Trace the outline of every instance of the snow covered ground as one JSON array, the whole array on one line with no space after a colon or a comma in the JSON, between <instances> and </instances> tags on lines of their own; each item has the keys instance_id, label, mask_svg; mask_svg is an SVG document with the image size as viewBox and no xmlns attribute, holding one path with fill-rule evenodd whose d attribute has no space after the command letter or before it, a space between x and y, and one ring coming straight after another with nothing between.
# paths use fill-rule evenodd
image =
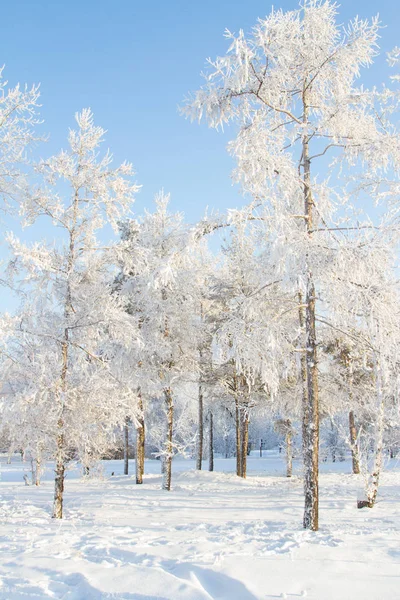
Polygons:
<instances>
[{"instance_id":1,"label":"snow covered ground","mask_svg":"<svg viewBox=\"0 0 400 600\"><path fill-rule=\"evenodd\" d=\"M122 475L122 461L104 462L105 477L84 481L77 470L68 473L65 498L65 519L61 522L50 519L53 488L51 468L46 472L42 488L24 486L23 475L30 466L15 459L10 465L1 460L0 505L0 600L18 600L52 598L74 600L118 599L153 600L252 600L306 597L311 600L400 600L400 466L394 460L383 476L378 503L374 509L356 510L356 500L362 489L360 478L350 475L350 463L322 464L320 532L312 533L301 529L303 504L301 479L298 475L289 480L284 477L284 463L279 457L249 458L249 477L245 482L234 475L234 459L216 459L214 473L193 471L194 461L174 460L173 492L160 491L159 461L147 461L145 483L137 487L132 477Z\"/></svg>"}]
</instances>

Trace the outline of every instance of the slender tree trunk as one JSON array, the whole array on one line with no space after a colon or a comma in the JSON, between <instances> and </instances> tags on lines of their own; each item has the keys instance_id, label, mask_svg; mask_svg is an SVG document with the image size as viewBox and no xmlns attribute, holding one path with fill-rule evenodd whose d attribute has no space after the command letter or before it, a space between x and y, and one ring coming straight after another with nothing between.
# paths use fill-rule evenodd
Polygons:
<instances>
[{"instance_id":1,"label":"slender tree trunk","mask_svg":"<svg viewBox=\"0 0 400 600\"><path fill-rule=\"evenodd\" d=\"M61 414L57 424L58 434L56 440L56 457L55 480L55 485L53 511L53 518L61 519L63 515L63 498L64 490L65 468L65 446L63 429L64 431L64 419L63 419L65 407L64 398L66 391L66 381L68 365L68 344L69 334L68 329L65 329L64 337L64 341L62 345L62 357L61 390Z\"/></svg>"},{"instance_id":2,"label":"slender tree trunk","mask_svg":"<svg viewBox=\"0 0 400 600\"><path fill-rule=\"evenodd\" d=\"M162 487L165 490L170 491L171 487L172 466L173 448L173 403L172 392L168 387L164 392L167 410L167 437L165 446L164 463L164 467Z\"/></svg>"},{"instance_id":3,"label":"slender tree trunk","mask_svg":"<svg viewBox=\"0 0 400 600\"><path fill-rule=\"evenodd\" d=\"M352 456L352 466L353 474L360 474L360 468L359 455L357 441L357 433L355 423L355 419L354 412L350 410L349 415L349 426L350 440Z\"/></svg>"},{"instance_id":4,"label":"slender tree trunk","mask_svg":"<svg viewBox=\"0 0 400 600\"><path fill-rule=\"evenodd\" d=\"M203 390L201 381L200 380L198 391L198 432L197 445L196 468L197 470L201 470L202 466L203 446L204 433L203 430ZM201 352L200 355L201 358Z\"/></svg>"},{"instance_id":5,"label":"slender tree trunk","mask_svg":"<svg viewBox=\"0 0 400 600\"><path fill-rule=\"evenodd\" d=\"M124 427L124 475L128 475L129 473L129 419L130 418L126 417Z\"/></svg>"},{"instance_id":6,"label":"slender tree trunk","mask_svg":"<svg viewBox=\"0 0 400 600\"><path fill-rule=\"evenodd\" d=\"M65 472L64 449L64 444L63 433L60 433L57 439L56 468L55 466L55 489L54 493L53 518L61 519L63 515L63 500L64 486ZM58 425L59 429L62 429L62 425Z\"/></svg>"},{"instance_id":7,"label":"slender tree trunk","mask_svg":"<svg viewBox=\"0 0 400 600\"><path fill-rule=\"evenodd\" d=\"M319 467L319 409L318 386L316 326L315 303L315 286L308 254L305 255L306 295L305 301L306 307L305 314L307 387L308 416L305 461L305 505L303 527L317 532L319 526L318 520L319 514L319 491L318 487ZM311 184L311 165L309 149L309 134L307 127L309 115L308 97L309 91L308 82L306 82L303 93L303 120L306 129L303 138L303 147L302 160L304 187L305 218L308 235L311 239L314 225L313 221L314 205Z\"/></svg>"},{"instance_id":8,"label":"slender tree trunk","mask_svg":"<svg viewBox=\"0 0 400 600\"><path fill-rule=\"evenodd\" d=\"M292 468L293 454L292 443L293 431L291 425L291 421L287 419L288 427L285 440L286 444L286 460L287 468L286 477L292 477Z\"/></svg>"},{"instance_id":9,"label":"slender tree trunk","mask_svg":"<svg viewBox=\"0 0 400 600\"><path fill-rule=\"evenodd\" d=\"M41 456L38 456L36 459L35 464L36 462L35 469L35 486L40 486L41 481L42 461Z\"/></svg>"},{"instance_id":10,"label":"slender tree trunk","mask_svg":"<svg viewBox=\"0 0 400 600\"><path fill-rule=\"evenodd\" d=\"M139 417L138 419L139 425L136 432L136 454L135 458L136 470L136 484L143 484L144 467L145 455L145 432L144 409L143 402L140 390L139 392L139 399L138 403L139 413Z\"/></svg>"},{"instance_id":11,"label":"slender tree trunk","mask_svg":"<svg viewBox=\"0 0 400 600\"><path fill-rule=\"evenodd\" d=\"M378 412L377 417L375 439L375 454L373 468L368 487L367 494L368 505L371 509L375 504L377 496L381 471L382 470L383 454L384 419L384 400L382 386L382 376L380 363L377 361L376 368L377 403Z\"/></svg>"},{"instance_id":12,"label":"slender tree trunk","mask_svg":"<svg viewBox=\"0 0 400 600\"><path fill-rule=\"evenodd\" d=\"M243 410L242 429L242 433L241 456L241 477L246 478L247 474L247 465L248 443L248 438L249 416L249 412L247 407Z\"/></svg>"},{"instance_id":13,"label":"slender tree trunk","mask_svg":"<svg viewBox=\"0 0 400 600\"><path fill-rule=\"evenodd\" d=\"M67 380L69 353L69 332L68 321L69 317L73 311L70 277L73 271L75 262L75 245L77 232L76 231L79 199L79 188L76 188L74 193L72 227L69 231L69 248L67 266L66 291L64 310L64 315L66 322L63 341L61 346L62 358L62 364L60 382L60 391L58 399L60 400L60 414L57 423L55 485L53 511L53 518L61 519L63 515L63 502L65 471L66 452L64 434L65 401L67 392ZM80 167L77 168L79 173Z\"/></svg>"},{"instance_id":14,"label":"slender tree trunk","mask_svg":"<svg viewBox=\"0 0 400 600\"><path fill-rule=\"evenodd\" d=\"M210 410L209 415L209 471L213 471L214 469L214 457L213 426L213 414Z\"/></svg>"},{"instance_id":15,"label":"slender tree trunk","mask_svg":"<svg viewBox=\"0 0 400 600\"><path fill-rule=\"evenodd\" d=\"M304 483L304 494L306 499L306 488L307 484L306 473L310 443L309 436L309 431L310 415L308 399L307 367L307 363L305 349L306 345L305 318L302 293L298 292L299 312L299 320L301 333L300 346L300 373L302 389L302 451L303 461ZM305 523L303 519L303 524L305 527Z\"/></svg>"},{"instance_id":16,"label":"slender tree trunk","mask_svg":"<svg viewBox=\"0 0 400 600\"><path fill-rule=\"evenodd\" d=\"M235 394L235 408L236 430L236 466L237 476L242 476L242 462L241 458L242 454L241 441L241 411L239 407L239 401L238 396L239 395Z\"/></svg>"}]
</instances>

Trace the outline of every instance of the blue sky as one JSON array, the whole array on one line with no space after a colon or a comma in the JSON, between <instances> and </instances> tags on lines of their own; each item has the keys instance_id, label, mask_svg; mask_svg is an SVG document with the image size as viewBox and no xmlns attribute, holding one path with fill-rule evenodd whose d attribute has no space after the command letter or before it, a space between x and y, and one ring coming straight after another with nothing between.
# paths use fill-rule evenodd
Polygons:
<instances>
[{"instance_id":1,"label":"blue sky","mask_svg":"<svg viewBox=\"0 0 400 600\"><path fill-rule=\"evenodd\" d=\"M206 207L223 209L241 204L237 190L231 186L230 172L233 165L225 150L229 134L221 135L203 125L191 124L179 115L177 107L189 91L197 89L202 81L200 75L207 57L224 53L227 47L223 34L226 27L233 31L249 30L258 17L269 13L273 3L257 0L203 0L197 3L186 0L157 0L142 2L135 0L67 0L14 0L3 4L0 25L1 53L0 62L6 65L5 76L12 83L41 83L43 132L50 134L50 141L38 148L38 154L45 157L66 146L66 132L73 123L73 114L84 107L92 107L97 123L108 130L106 140L117 161L126 159L132 162L143 188L138 197L135 210L140 213L145 205L150 207L155 193L162 187L172 195L172 208L184 211L191 222L202 216ZM397 0L382 0L378 3L371 0L344 0L340 9L340 17L343 22L354 16L369 17L379 12L383 25L381 47L385 51L400 43L400 12ZM364 78L367 84L378 83L388 72L382 57ZM298 6L295 0L279 0L274 3L276 8L293 9Z\"/></svg>"}]
</instances>

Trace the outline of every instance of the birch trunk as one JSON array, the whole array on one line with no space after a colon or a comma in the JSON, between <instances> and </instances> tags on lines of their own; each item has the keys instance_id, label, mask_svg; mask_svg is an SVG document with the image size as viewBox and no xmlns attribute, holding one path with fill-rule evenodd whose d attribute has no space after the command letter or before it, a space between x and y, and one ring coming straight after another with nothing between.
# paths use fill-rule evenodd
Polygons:
<instances>
[{"instance_id":1,"label":"birch trunk","mask_svg":"<svg viewBox=\"0 0 400 600\"><path fill-rule=\"evenodd\" d=\"M39 457L37 457L35 461L35 479L34 483L36 487L40 486L41 481L41 477L42 463L41 456Z\"/></svg>"},{"instance_id":2,"label":"birch trunk","mask_svg":"<svg viewBox=\"0 0 400 600\"><path fill-rule=\"evenodd\" d=\"M125 420L124 429L124 475L128 475L129 471L129 421L128 416Z\"/></svg>"},{"instance_id":3,"label":"birch trunk","mask_svg":"<svg viewBox=\"0 0 400 600\"><path fill-rule=\"evenodd\" d=\"M61 396L61 415L57 423L58 434L56 440L56 455L55 478L55 484L53 510L52 518L62 519L63 514L63 498L64 490L65 468L65 446L63 429L64 431L64 422L63 418L65 409L64 398L66 390L66 379L68 363L68 330L66 327L65 334L65 341L62 346L62 350L63 364L61 378L62 391Z\"/></svg>"},{"instance_id":4,"label":"birch trunk","mask_svg":"<svg viewBox=\"0 0 400 600\"><path fill-rule=\"evenodd\" d=\"M139 393L139 401L138 399L139 416L138 420L139 424L136 431L136 454L135 458L136 472L136 484L142 484L143 482L144 469L145 453L145 432L144 409L143 402L140 390Z\"/></svg>"},{"instance_id":5,"label":"birch trunk","mask_svg":"<svg viewBox=\"0 0 400 600\"><path fill-rule=\"evenodd\" d=\"M307 383L307 364L305 350L305 318L303 304L303 298L301 292L298 293L299 313L299 321L301 333L300 336L300 374L302 389L302 405L301 403L302 411L301 413L302 417L302 445L303 465L303 469L305 473L306 458L308 443L308 433L309 413Z\"/></svg>"},{"instance_id":6,"label":"birch trunk","mask_svg":"<svg viewBox=\"0 0 400 600\"><path fill-rule=\"evenodd\" d=\"M377 416L375 440L375 454L372 474L371 474L367 492L368 507L372 509L375 504L378 491L379 483L383 460L383 447L384 425L384 400L382 386L382 377L380 364L377 362L376 369L377 403L378 412Z\"/></svg>"},{"instance_id":7,"label":"birch trunk","mask_svg":"<svg viewBox=\"0 0 400 600\"><path fill-rule=\"evenodd\" d=\"M236 468L237 476L242 476L242 470L241 449L241 427L240 416L241 418L239 404L238 396L236 393L235 398L235 408L236 430Z\"/></svg>"},{"instance_id":8,"label":"birch trunk","mask_svg":"<svg viewBox=\"0 0 400 600\"><path fill-rule=\"evenodd\" d=\"M202 384L200 380L199 384L198 395L198 431L197 446L196 469L200 471L202 467L203 445L204 434L203 427L203 393Z\"/></svg>"},{"instance_id":9,"label":"birch trunk","mask_svg":"<svg viewBox=\"0 0 400 600\"><path fill-rule=\"evenodd\" d=\"M242 429L242 433L241 456L241 477L246 478L247 474L247 464L248 442L249 415L247 407L243 412Z\"/></svg>"},{"instance_id":10,"label":"birch trunk","mask_svg":"<svg viewBox=\"0 0 400 600\"><path fill-rule=\"evenodd\" d=\"M210 410L209 417L209 471L213 471L214 469L214 452L213 431L213 414Z\"/></svg>"},{"instance_id":11,"label":"birch trunk","mask_svg":"<svg viewBox=\"0 0 400 600\"><path fill-rule=\"evenodd\" d=\"M31 459L32 479L32 485L39 486L41 482L42 468L42 447L40 443L38 443L36 451L36 457Z\"/></svg>"},{"instance_id":12,"label":"birch trunk","mask_svg":"<svg viewBox=\"0 0 400 600\"><path fill-rule=\"evenodd\" d=\"M72 297L70 278L73 272L76 258L75 255L76 231L77 225L79 198L79 188L76 187L72 205L72 226L69 230L69 245L67 261L66 294L64 308L64 314L66 325L64 331L64 338L61 346L62 358L62 362L60 382L60 391L57 399L60 400L60 414L57 422L56 451L55 486L53 509L53 518L61 519L63 515L63 502L65 471L66 452L64 434L64 419L66 407L65 405L67 389L67 381L69 354L69 326L68 321L70 316L73 312ZM78 173L81 167L78 166Z\"/></svg>"},{"instance_id":13,"label":"birch trunk","mask_svg":"<svg viewBox=\"0 0 400 600\"><path fill-rule=\"evenodd\" d=\"M166 389L164 392L167 410L167 437L165 447L164 462L164 466L162 488L165 490L170 491L171 487L172 465L173 449L173 402L172 393L170 389Z\"/></svg>"},{"instance_id":14,"label":"birch trunk","mask_svg":"<svg viewBox=\"0 0 400 600\"><path fill-rule=\"evenodd\" d=\"M357 441L357 433L355 423L355 419L354 412L350 410L349 415L349 428L350 440L352 456L352 466L353 474L360 474L360 465L358 448Z\"/></svg>"},{"instance_id":15,"label":"birch trunk","mask_svg":"<svg viewBox=\"0 0 400 600\"><path fill-rule=\"evenodd\" d=\"M319 410L318 387L316 327L315 302L315 287L308 254L306 254L305 259L306 292L305 303L306 360L307 382L307 421L306 426L307 430L305 460L305 503L303 527L317 532L319 526L318 520L319 514L319 492L318 487L319 465ZM314 225L313 220L314 206L311 183L311 165L309 149L309 143L310 135L306 129L302 141L302 162L304 186L305 217L308 237L311 239ZM308 123L309 116L308 95L308 82L305 82L303 93L303 121L306 128Z\"/></svg>"},{"instance_id":16,"label":"birch trunk","mask_svg":"<svg viewBox=\"0 0 400 600\"><path fill-rule=\"evenodd\" d=\"M56 456L55 479L55 485L53 509L52 517L54 518L61 519L63 515L63 501L64 485L65 473L64 450L64 442L63 435L61 432L57 438L57 452ZM57 425L61 431L62 428L62 424Z\"/></svg>"}]
</instances>

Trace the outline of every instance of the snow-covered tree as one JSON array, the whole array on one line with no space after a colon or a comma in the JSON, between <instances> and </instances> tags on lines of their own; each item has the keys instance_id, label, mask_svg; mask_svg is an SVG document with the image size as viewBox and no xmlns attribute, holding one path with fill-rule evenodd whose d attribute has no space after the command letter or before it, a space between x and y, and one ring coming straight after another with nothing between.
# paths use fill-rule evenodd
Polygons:
<instances>
[{"instance_id":1,"label":"snow-covered tree","mask_svg":"<svg viewBox=\"0 0 400 600\"><path fill-rule=\"evenodd\" d=\"M182 213L172 214L168 211L169 196L160 193L156 199L156 209L154 213L146 212L141 222L129 221L123 225L124 234L121 250L124 254L120 293L129 308L129 312L139 323L143 344L139 355L133 358L133 367L143 397L152 399L152 411L162 415L163 424L153 425L153 442L158 446L163 468L163 489L171 489L171 471L174 452L183 450L186 444L174 434L174 406L177 399L177 394L183 383L191 382L195 385L198 377L198 351L201 335L201 301L202 261L198 253L200 241L197 230L184 224ZM153 406L157 398L158 412Z\"/></svg>"},{"instance_id":2,"label":"snow-covered tree","mask_svg":"<svg viewBox=\"0 0 400 600\"><path fill-rule=\"evenodd\" d=\"M192 118L206 118L210 126L218 128L233 120L239 127L238 136L228 146L238 163L233 177L253 199L243 212L243 217L256 214L269 224L271 248L270 261L282 276L287 293L299 295L300 319L303 323L301 341L305 356L302 370L304 386L303 423L305 478L305 498L304 527L318 530L318 472L319 416L317 337L317 301L329 293L330 263L339 242L335 231L349 226L347 210L354 203L347 186L346 172L356 167L372 176L378 170L387 166L387 156L381 149L387 133L375 109L376 98L357 84L361 69L371 64L377 51L379 24L377 18L370 22L356 18L346 27L337 24L337 5L329 0L306 0L297 11L274 10L266 19L259 19L250 36L225 32L230 44L227 55L210 62L205 85L190 99L184 111Z\"/></svg>"},{"instance_id":3,"label":"snow-covered tree","mask_svg":"<svg viewBox=\"0 0 400 600\"><path fill-rule=\"evenodd\" d=\"M99 148L104 136L104 130L94 125L91 110L85 110L76 116L78 129L69 132L69 150L39 163L37 170L44 180L44 186L40 191L25 198L24 211L30 221L44 215L57 230L59 242L51 244L44 242L28 247L11 235L9 239L13 255L9 273L21 284L26 293L8 345L4 350L11 366L19 357L12 353L13 345L24 354L24 362L32 362L16 396L9 398L17 419L29 402L40 412L47 438L51 438L50 450L55 458L55 489L53 517L62 518L65 467L72 450L86 463L103 452L116 426L122 425L131 405L132 390L117 379L110 370L108 357L113 353L114 340L127 345L138 335L116 295L111 294L113 252L101 247L96 233L109 222L116 230L118 221L129 210L138 186L131 182L132 168L127 162L115 169L111 167L112 156L108 153L99 157ZM29 357L30 339L35 349ZM34 421L29 418L28 427L34 427Z\"/></svg>"},{"instance_id":4,"label":"snow-covered tree","mask_svg":"<svg viewBox=\"0 0 400 600\"><path fill-rule=\"evenodd\" d=\"M0 180L0 194L2 201L1 210L14 210L22 198L28 191L26 178L20 166L27 162L27 148L39 139L36 130L39 120L37 114L38 109L39 91L38 85L30 87L18 85L12 88L8 86L8 82L3 77L4 66L0 71L0 163L1 167Z\"/></svg>"}]
</instances>

